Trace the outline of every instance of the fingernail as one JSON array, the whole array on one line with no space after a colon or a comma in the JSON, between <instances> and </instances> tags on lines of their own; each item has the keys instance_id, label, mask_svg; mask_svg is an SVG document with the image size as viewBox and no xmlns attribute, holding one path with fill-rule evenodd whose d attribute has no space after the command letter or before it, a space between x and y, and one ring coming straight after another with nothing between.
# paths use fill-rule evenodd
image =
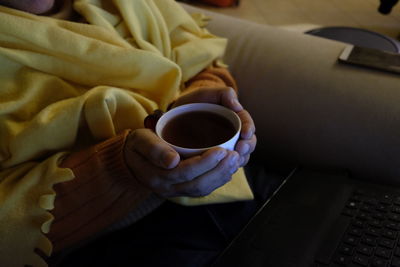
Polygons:
<instances>
[{"instance_id":1,"label":"fingernail","mask_svg":"<svg viewBox=\"0 0 400 267\"><path fill-rule=\"evenodd\" d=\"M244 162L245 162L245 158L243 157L241 157L239 164L239 166L243 166Z\"/></svg>"},{"instance_id":2,"label":"fingernail","mask_svg":"<svg viewBox=\"0 0 400 267\"><path fill-rule=\"evenodd\" d=\"M172 164L174 159L176 155L176 153L172 151L167 151L169 152L164 153L162 157L162 162L164 166L168 168Z\"/></svg>"},{"instance_id":3,"label":"fingernail","mask_svg":"<svg viewBox=\"0 0 400 267\"><path fill-rule=\"evenodd\" d=\"M253 135L253 131L251 129L247 130L247 131L243 133L242 138L246 139L250 139Z\"/></svg>"},{"instance_id":4,"label":"fingernail","mask_svg":"<svg viewBox=\"0 0 400 267\"><path fill-rule=\"evenodd\" d=\"M238 155L237 154L233 154L235 155L231 156L229 163L230 166L235 166L237 163L238 159Z\"/></svg>"},{"instance_id":5,"label":"fingernail","mask_svg":"<svg viewBox=\"0 0 400 267\"><path fill-rule=\"evenodd\" d=\"M243 108L239 101L237 101L239 100L235 98L231 100L231 102L233 106L237 106L239 109L243 109Z\"/></svg>"},{"instance_id":6,"label":"fingernail","mask_svg":"<svg viewBox=\"0 0 400 267\"><path fill-rule=\"evenodd\" d=\"M241 150L241 154L243 155L248 153L250 149L250 146L248 144L244 144Z\"/></svg>"},{"instance_id":7,"label":"fingernail","mask_svg":"<svg viewBox=\"0 0 400 267\"><path fill-rule=\"evenodd\" d=\"M230 173L233 174L236 172L237 172L238 169L240 165L239 166L237 162L234 166L232 166L231 170L230 168Z\"/></svg>"},{"instance_id":8,"label":"fingernail","mask_svg":"<svg viewBox=\"0 0 400 267\"><path fill-rule=\"evenodd\" d=\"M220 161L224 158L226 157L227 153L227 151L225 150L219 150L216 156L217 160Z\"/></svg>"}]
</instances>

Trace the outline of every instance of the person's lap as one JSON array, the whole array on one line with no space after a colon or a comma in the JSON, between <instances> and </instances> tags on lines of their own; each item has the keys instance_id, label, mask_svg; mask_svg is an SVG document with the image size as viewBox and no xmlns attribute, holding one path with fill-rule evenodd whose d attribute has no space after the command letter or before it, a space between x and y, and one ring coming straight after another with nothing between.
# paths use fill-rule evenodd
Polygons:
<instances>
[{"instance_id":1,"label":"person's lap","mask_svg":"<svg viewBox=\"0 0 400 267\"><path fill-rule=\"evenodd\" d=\"M166 202L155 211L131 226L127 228L111 233L78 250L65 258L60 266L156 266L205 266L210 259L215 257L226 244L226 239L218 230L210 219L207 210L203 207L183 207L170 202Z\"/></svg>"},{"instance_id":2,"label":"person's lap","mask_svg":"<svg viewBox=\"0 0 400 267\"><path fill-rule=\"evenodd\" d=\"M65 257L61 264L56 266L75 266L163 266L208 266L215 258L228 244L235 235L245 224L257 208L256 201L247 201L234 203L194 207L185 207L170 202L166 202L154 212L127 228L109 234L95 241Z\"/></svg>"},{"instance_id":3,"label":"person's lap","mask_svg":"<svg viewBox=\"0 0 400 267\"><path fill-rule=\"evenodd\" d=\"M246 168L247 177L255 195L255 200L220 204L189 207L180 205L167 201L152 213L127 228L106 235L69 254L50 266L70 267L89 266L144 266L148 267L167 266L209 266L245 225L261 205L281 183L286 170L273 175L267 174L266 164L252 159Z\"/></svg>"}]
</instances>

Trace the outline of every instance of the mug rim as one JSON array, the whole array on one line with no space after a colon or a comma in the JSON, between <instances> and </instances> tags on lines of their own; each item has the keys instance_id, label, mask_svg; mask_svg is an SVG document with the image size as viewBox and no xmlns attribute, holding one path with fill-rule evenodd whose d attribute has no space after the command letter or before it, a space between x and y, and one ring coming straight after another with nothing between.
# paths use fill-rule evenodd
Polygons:
<instances>
[{"instance_id":1,"label":"mug rim","mask_svg":"<svg viewBox=\"0 0 400 267\"><path fill-rule=\"evenodd\" d=\"M216 104L210 103L192 103L188 104L185 104L174 108L164 113L159 119L156 124L155 131L158 137L159 137L165 142L174 147L191 152L204 151L210 149L214 147L222 146L230 141L236 137L236 135L240 134L241 128L242 126L240 118L237 113L230 109L224 106ZM215 112L216 110L220 111L224 114L230 114L230 116L228 117L222 114L223 117L230 120L234 125L236 129L235 133L229 139L222 143L217 144L213 146L197 148L188 148L179 146L172 144L164 139L161 134L163 129L168 121L175 117L177 112L179 112L179 115L182 114L194 111L207 111L222 115L221 114L222 113ZM166 120L167 120L161 128L160 124ZM210 108L211 110L207 109ZM187 111L180 111L185 110Z\"/></svg>"}]
</instances>

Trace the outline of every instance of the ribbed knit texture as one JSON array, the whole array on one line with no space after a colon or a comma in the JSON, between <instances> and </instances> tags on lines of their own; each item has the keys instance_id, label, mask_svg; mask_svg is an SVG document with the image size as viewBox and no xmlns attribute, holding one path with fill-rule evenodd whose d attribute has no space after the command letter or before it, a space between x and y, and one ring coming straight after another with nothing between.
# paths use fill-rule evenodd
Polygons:
<instances>
[{"instance_id":1,"label":"ribbed knit texture","mask_svg":"<svg viewBox=\"0 0 400 267\"><path fill-rule=\"evenodd\" d=\"M86 150L77 153L63 161L62 167L70 168L76 176L74 180L56 185L55 188L57 195L54 212L52 212L55 217L49 236L56 250L66 247L91 236L99 232L137 208L140 203L150 196L150 192L135 180L124 162L123 147L127 135L130 131L125 131L124 133ZM146 209L144 206L139 213L146 214Z\"/></svg>"},{"instance_id":2,"label":"ribbed knit texture","mask_svg":"<svg viewBox=\"0 0 400 267\"><path fill-rule=\"evenodd\" d=\"M192 78L185 84L188 88L211 87L221 87L226 86L234 88L237 92L237 86L235 81L228 70L225 68L208 68Z\"/></svg>"}]
</instances>

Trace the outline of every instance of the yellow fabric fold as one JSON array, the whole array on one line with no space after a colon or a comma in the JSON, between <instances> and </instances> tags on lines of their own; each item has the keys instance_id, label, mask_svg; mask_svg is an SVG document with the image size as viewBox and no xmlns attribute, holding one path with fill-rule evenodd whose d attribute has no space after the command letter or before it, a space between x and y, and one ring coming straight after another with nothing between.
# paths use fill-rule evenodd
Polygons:
<instances>
[{"instance_id":1,"label":"yellow fabric fold","mask_svg":"<svg viewBox=\"0 0 400 267\"><path fill-rule=\"evenodd\" d=\"M251 190L247 181L245 175L243 168L241 168L232 176L232 180L223 186L217 189L210 194L206 196L200 197L182 197L170 198L170 201L183 205L188 206L193 206L209 204L214 203L225 203L237 201L241 201L250 200L254 198L252 190Z\"/></svg>"},{"instance_id":2,"label":"yellow fabric fold","mask_svg":"<svg viewBox=\"0 0 400 267\"><path fill-rule=\"evenodd\" d=\"M134 129L143 127L143 119L155 109L164 109L176 97L184 82L223 56L226 40L212 35L202 28L173 0L118 0L112 1L90 0L75 0L72 5L87 23L78 23L30 14L0 6L0 263L5 266L45 266L45 262L33 251L37 247L49 255L52 246L43 234L49 230L52 218L48 210L53 209L54 193L52 185L75 178L70 170L57 168L57 164L62 156L59 152L87 146L111 137L127 128ZM181 204L188 205L229 201L243 198L242 192L250 193L244 175L240 174L228 187L217 190L208 197L194 200L182 199Z\"/></svg>"},{"instance_id":3,"label":"yellow fabric fold","mask_svg":"<svg viewBox=\"0 0 400 267\"><path fill-rule=\"evenodd\" d=\"M63 154L59 153L42 162L27 162L0 172L0 232L1 236L0 241L0 260L1 266L46 266L45 261L34 252L35 247L47 255L50 255L52 248L51 244L45 237L43 233L48 232L48 226L53 218L47 210L53 206L49 204L52 199L41 199L46 195L53 199L55 193L52 189L52 184L69 180L73 178L72 172L68 169L61 169L57 167L57 163Z\"/></svg>"}]
</instances>

